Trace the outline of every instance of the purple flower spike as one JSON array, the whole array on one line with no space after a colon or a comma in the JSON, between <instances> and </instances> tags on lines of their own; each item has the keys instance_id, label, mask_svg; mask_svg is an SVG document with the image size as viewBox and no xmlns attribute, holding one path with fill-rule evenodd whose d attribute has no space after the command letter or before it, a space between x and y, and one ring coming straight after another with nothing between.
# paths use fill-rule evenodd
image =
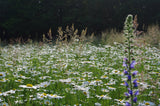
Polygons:
<instances>
[{"instance_id":1,"label":"purple flower spike","mask_svg":"<svg viewBox=\"0 0 160 106\"><path fill-rule=\"evenodd\" d=\"M136 63L134 59L130 65L130 68L133 69Z\"/></svg>"},{"instance_id":2,"label":"purple flower spike","mask_svg":"<svg viewBox=\"0 0 160 106\"><path fill-rule=\"evenodd\" d=\"M133 102L135 102L136 104L137 100L137 98L136 96L133 100Z\"/></svg>"},{"instance_id":3,"label":"purple flower spike","mask_svg":"<svg viewBox=\"0 0 160 106\"><path fill-rule=\"evenodd\" d=\"M125 80L124 84L127 88L129 86L127 82Z\"/></svg>"},{"instance_id":4,"label":"purple flower spike","mask_svg":"<svg viewBox=\"0 0 160 106\"><path fill-rule=\"evenodd\" d=\"M135 95L139 95L139 91L136 91L134 95L137 96Z\"/></svg>"},{"instance_id":5,"label":"purple flower spike","mask_svg":"<svg viewBox=\"0 0 160 106\"><path fill-rule=\"evenodd\" d=\"M127 101L125 106L130 106L132 105L128 102Z\"/></svg>"},{"instance_id":6,"label":"purple flower spike","mask_svg":"<svg viewBox=\"0 0 160 106\"><path fill-rule=\"evenodd\" d=\"M132 76L133 76L137 75L138 71L134 71L132 74Z\"/></svg>"},{"instance_id":7,"label":"purple flower spike","mask_svg":"<svg viewBox=\"0 0 160 106\"><path fill-rule=\"evenodd\" d=\"M128 81L132 80L131 79L131 75L128 75Z\"/></svg>"},{"instance_id":8,"label":"purple flower spike","mask_svg":"<svg viewBox=\"0 0 160 106\"><path fill-rule=\"evenodd\" d=\"M124 68L124 74L127 75L128 75L128 70L127 72Z\"/></svg>"}]
</instances>

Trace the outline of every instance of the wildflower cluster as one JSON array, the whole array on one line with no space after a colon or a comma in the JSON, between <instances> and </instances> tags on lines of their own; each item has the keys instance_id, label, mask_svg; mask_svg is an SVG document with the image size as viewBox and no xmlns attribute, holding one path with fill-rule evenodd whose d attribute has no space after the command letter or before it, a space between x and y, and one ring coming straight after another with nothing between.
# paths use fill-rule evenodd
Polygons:
<instances>
[{"instance_id":1,"label":"wildflower cluster","mask_svg":"<svg viewBox=\"0 0 160 106\"><path fill-rule=\"evenodd\" d=\"M128 91L129 92L125 92L125 96L130 100L126 102L126 106L133 106L134 103L137 103L137 96L139 93L139 91L137 90L133 90L138 88L138 84L137 79L133 79L138 72L139 71L131 71L134 69L136 62L133 56L134 55L133 52L133 37L134 39L133 32L134 32L133 25L133 17L132 15L128 15L128 17L126 19L124 29L124 35L126 39L125 44L125 50L126 48L125 52L126 58L124 58L123 66L125 67L124 72L124 73L127 77L127 81L124 82L124 84L126 87Z\"/></svg>"}]
</instances>

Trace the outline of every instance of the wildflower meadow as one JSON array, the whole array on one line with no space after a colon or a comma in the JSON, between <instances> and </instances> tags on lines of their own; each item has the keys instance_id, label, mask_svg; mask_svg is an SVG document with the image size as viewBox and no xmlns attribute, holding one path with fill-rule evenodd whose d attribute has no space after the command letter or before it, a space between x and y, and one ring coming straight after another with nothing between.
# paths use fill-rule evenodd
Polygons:
<instances>
[{"instance_id":1,"label":"wildflower meadow","mask_svg":"<svg viewBox=\"0 0 160 106\"><path fill-rule=\"evenodd\" d=\"M126 39L125 43L120 43L116 42L112 45L97 44L97 45L90 43L84 43L79 40L74 40L71 45L62 44L61 46L57 45L44 44L40 46L35 44L26 44L22 45L18 44L4 46L0 48L0 106L160 106L160 49L159 49L148 44L144 46L136 44L133 33L134 32L132 15L129 15L126 20L124 27L124 35Z\"/></svg>"}]
</instances>

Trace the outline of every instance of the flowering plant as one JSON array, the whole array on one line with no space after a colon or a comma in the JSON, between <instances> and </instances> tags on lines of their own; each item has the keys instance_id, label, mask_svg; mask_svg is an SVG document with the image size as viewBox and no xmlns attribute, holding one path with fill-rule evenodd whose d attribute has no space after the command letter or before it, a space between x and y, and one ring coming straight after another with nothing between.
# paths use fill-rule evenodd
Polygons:
<instances>
[{"instance_id":1,"label":"flowering plant","mask_svg":"<svg viewBox=\"0 0 160 106\"><path fill-rule=\"evenodd\" d=\"M136 62L133 56L133 49L131 48L135 47L133 45L133 37L134 39L133 32L134 32L133 25L133 17L132 15L128 15L125 22L124 31L124 35L126 39L125 44L126 49L125 52L126 58L124 58L123 66L125 67L124 71L124 75L128 76L127 77L127 81L124 82L124 84L126 87L128 91L129 92L125 92L125 95L128 100L129 98L129 102L126 102L126 106L133 106L135 102L136 104L137 102L137 96L139 93L139 91L137 90L133 90L138 88L138 84L137 79L132 79L137 75L138 71L132 71L134 68L136 64Z\"/></svg>"}]
</instances>

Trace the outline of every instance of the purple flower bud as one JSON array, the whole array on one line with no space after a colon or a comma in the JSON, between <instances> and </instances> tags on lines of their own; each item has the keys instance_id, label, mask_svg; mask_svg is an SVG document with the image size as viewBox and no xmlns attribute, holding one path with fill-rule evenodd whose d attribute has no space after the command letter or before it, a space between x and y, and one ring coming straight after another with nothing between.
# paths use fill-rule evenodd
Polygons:
<instances>
[{"instance_id":1,"label":"purple flower bud","mask_svg":"<svg viewBox=\"0 0 160 106\"><path fill-rule=\"evenodd\" d=\"M133 81L134 87L138 87L137 79L136 79Z\"/></svg>"},{"instance_id":2,"label":"purple flower bud","mask_svg":"<svg viewBox=\"0 0 160 106\"><path fill-rule=\"evenodd\" d=\"M132 90L129 90L129 93L132 97L133 93Z\"/></svg>"},{"instance_id":3,"label":"purple flower bud","mask_svg":"<svg viewBox=\"0 0 160 106\"><path fill-rule=\"evenodd\" d=\"M124 61L127 61L129 59L125 58L124 57Z\"/></svg>"},{"instance_id":4,"label":"purple flower bud","mask_svg":"<svg viewBox=\"0 0 160 106\"><path fill-rule=\"evenodd\" d=\"M127 82L125 80L124 84L127 88L129 86Z\"/></svg>"},{"instance_id":5,"label":"purple flower bud","mask_svg":"<svg viewBox=\"0 0 160 106\"><path fill-rule=\"evenodd\" d=\"M128 81L132 80L131 79L131 75L128 75Z\"/></svg>"},{"instance_id":6,"label":"purple flower bud","mask_svg":"<svg viewBox=\"0 0 160 106\"><path fill-rule=\"evenodd\" d=\"M136 104L137 100L137 98L136 96L133 100L133 102L135 102Z\"/></svg>"},{"instance_id":7,"label":"purple flower bud","mask_svg":"<svg viewBox=\"0 0 160 106\"><path fill-rule=\"evenodd\" d=\"M136 63L134 59L130 65L130 68L133 69Z\"/></svg>"},{"instance_id":8,"label":"purple flower bud","mask_svg":"<svg viewBox=\"0 0 160 106\"><path fill-rule=\"evenodd\" d=\"M127 67L129 66L125 63L127 62L123 62L123 66L126 67Z\"/></svg>"},{"instance_id":9,"label":"purple flower bud","mask_svg":"<svg viewBox=\"0 0 160 106\"><path fill-rule=\"evenodd\" d=\"M130 106L132 105L128 102L127 101L125 106Z\"/></svg>"},{"instance_id":10,"label":"purple flower bud","mask_svg":"<svg viewBox=\"0 0 160 106\"><path fill-rule=\"evenodd\" d=\"M134 87L137 88L138 87L138 83L134 83Z\"/></svg>"},{"instance_id":11,"label":"purple flower bud","mask_svg":"<svg viewBox=\"0 0 160 106\"><path fill-rule=\"evenodd\" d=\"M127 98L130 96L126 91L125 93L124 93Z\"/></svg>"},{"instance_id":12,"label":"purple flower bud","mask_svg":"<svg viewBox=\"0 0 160 106\"><path fill-rule=\"evenodd\" d=\"M124 68L124 74L127 75L128 75L128 70L127 72Z\"/></svg>"},{"instance_id":13,"label":"purple flower bud","mask_svg":"<svg viewBox=\"0 0 160 106\"><path fill-rule=\"evenodd\" d=\"M138 71L134 71L132 74L132 76L133 76L137 75Z\"/></svg>"},{"instance_id":14,"label":"purple flower bud","mask_svg":"<svg viewBox=\"0 0 160 106\"><path fill-rule=\"evenodd\" d=\"M133 82L133 84L137 83L137 79L136 78Z\"/></svg>"},{"instance_id":15,"label":"purple flower bud","mask_svg":"<svg viewBox=\"0 0 160 106\"><path fill-rule=\"evenodd\" d=\"M136 91L134 95L137 96L135 95L139 95L139 91Z\"/></svg>"}]
</instances>

